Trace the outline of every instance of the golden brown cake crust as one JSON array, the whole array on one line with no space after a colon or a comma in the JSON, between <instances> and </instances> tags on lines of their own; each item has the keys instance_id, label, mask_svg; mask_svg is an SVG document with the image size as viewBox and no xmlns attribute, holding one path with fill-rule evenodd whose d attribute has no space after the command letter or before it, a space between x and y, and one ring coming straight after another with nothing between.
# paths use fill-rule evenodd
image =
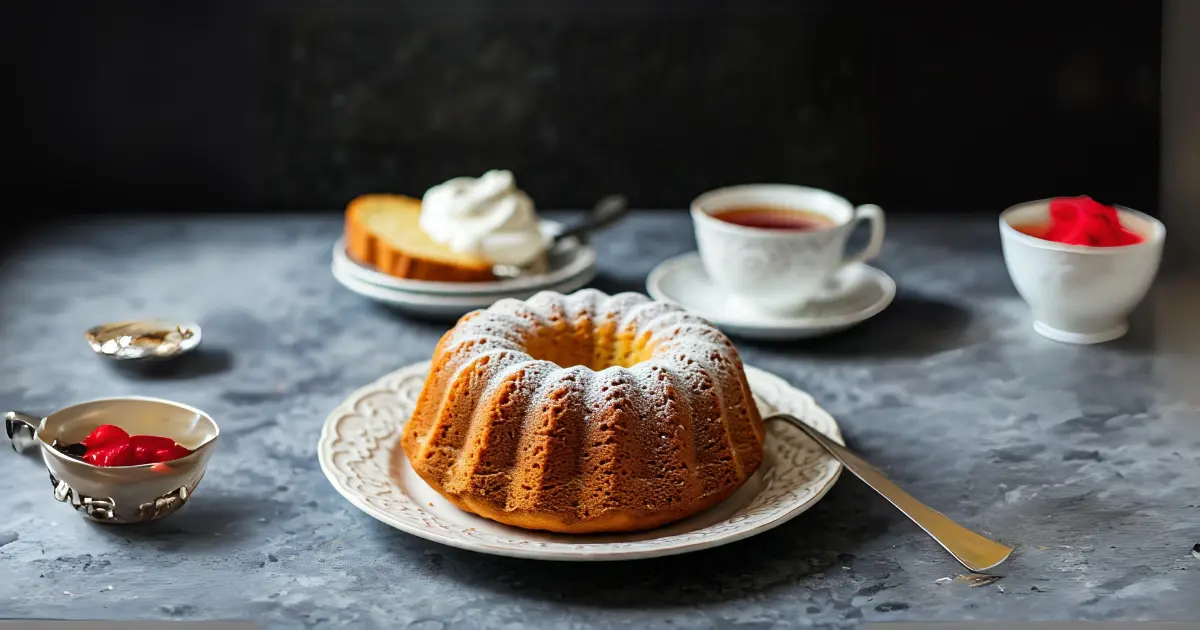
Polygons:
<instances>
[{"instance_id":1,"label":"golden brown cake crust","mask_svg":"<svg viewBox=\"0 0 1200 630\"><path fill-rule=\"evenodd\" d=\"M374 232L366 220L367 209L373 205L388 203L394 206L395 212L420 212L420 200L398 195L363 195L350 202L345 213L345 239L347 254L354 260L374 267L382 272L396 277L419 280L453 282L482 282L495 280L491 264L484 261L466 259L455 261L430 258L395 246Z\"/></svg>"},{"instance_id":2,"label":"golden brown cake crust","mask_svg":"<svg viewBox=\"0 0 1200 630\"><path fill-rule=\"evenodd\" d=\"M764 429L736 350L725 336L699 317L637 294L606 295L591 289L568 296L544 292L525 302L504 299L489 309L468 314L440 340L413 416L402 433L401 444L415 472L441 494L462 509L508 525L566 533L622 532L650 529L690 516L729 497L758 469L763 460Z\"/></svg>"}]
</instances>

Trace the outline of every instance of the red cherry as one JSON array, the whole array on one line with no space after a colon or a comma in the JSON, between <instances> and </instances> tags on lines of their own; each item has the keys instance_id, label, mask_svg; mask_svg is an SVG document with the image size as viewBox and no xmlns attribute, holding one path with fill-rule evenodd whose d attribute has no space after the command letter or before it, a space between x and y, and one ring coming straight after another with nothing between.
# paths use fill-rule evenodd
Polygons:
<instances>
[{"instance_id":1,"label":"red cherry","mask_svg":"<svg viewBox=\"0 0 1200 630\"><path fill-rule=\"evenodd\" d=\"M93 465L102 467L123 466L131 465L132 448L129 442L117 442L94 448L89 448L83 457L84 461Z\"/></svg>"},{"instance_id":2,"label":"red cherry","mask_svg":"<svg viewBox=\"0 0 1200 630\"><path fill-rule=\"evenodd\" d=\"M174 444L170 447L156 452L157 460L159 463L172 461L189 455L192 451L178 444Z\"/></svg>"},{"instance_id":3,"label":"red cherry","mask_svg":"<svg viewBox=\"0 0 1200 630\"><path fill-rule=\"evenodd\" d=\"M191 452L170 439L165 437L145 435L136 435L129 439L133 450L132 462L136 464L161 463L185 456Z\"/></svg>"},{"instance_id":4,"label":"red cherry","mask_svg":"<svg viewBox=\"0 0 1200 630\"><path fill-rule=\"evenodd\" d=\"M115 442L126 442L130 439L128 433L119 427L112 425L101 425L92 431L82 442L89 450L97 447Z\"/></svg>"},{"instance_id":5,"label":"red cherry","mask_svg":"<svg viewBox=\"0 0 1200 630\"><path fill-rule=\"evenodd\" d=\"M1142 238L1126 229L1121 224L1116 208L1098 202L1086 196L1070 198L1060 198L1052 200L1050 204L1051 225L1044 234L1044 238L1066 244L1099 247L1121 246L1141 242Z\"/></svg>"},{"instance_id":6,"label":"red cherry","mask_svg":"<svg viewBox=\"0 0 1200 630\"><path fill-rule=\"evenodd\" d=\"M155 454L158 450L168 448L174 444L174 441L163 437L147 435L135 435L130 438L130 443L133 450L132 460L136 464L141 464L154 463L160 461L155 458Z\"/></svg>"},{"instance_id":7,"label":"red cherry","mask_svg":"<svg viewBox=\"0 0 1200 630\"><path fill-rule=\"evenodd\" d=\"M1143 242L1143 237L1138 234L1122 228L1122 241L1117 245L1131 245Z\"/></svg>"}]
</instances>

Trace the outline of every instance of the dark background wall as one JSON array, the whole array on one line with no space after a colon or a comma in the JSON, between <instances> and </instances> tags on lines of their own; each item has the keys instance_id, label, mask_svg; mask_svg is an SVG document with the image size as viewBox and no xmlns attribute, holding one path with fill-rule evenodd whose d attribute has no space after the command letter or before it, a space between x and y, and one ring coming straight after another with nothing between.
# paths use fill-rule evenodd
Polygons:
<instances>
[{"instance_id":1,"label":"dark background wall","mask_svg":"<svg viewBox=\"0 0 1200 630\"><path fill-rule=\"evenodd\" d=\"M28 3L6 8L0 31L6 89L4 154L8 196L45 211L338 210L357 193L376 191L420 192L451 176L509 167L542 207L582 207L606 192L624 192L640 207L683 207L698 191L733 182L785 181L831 188L858 202L877 202L890 211L995 211L1011 203L1049 195L1087 193L1154 212L1157 205L1161 3L1139 0L964 2L953 0L629 1L451 2L335 2L248 0L167 5L152 2Z\"/></svg>"}]
</instances>

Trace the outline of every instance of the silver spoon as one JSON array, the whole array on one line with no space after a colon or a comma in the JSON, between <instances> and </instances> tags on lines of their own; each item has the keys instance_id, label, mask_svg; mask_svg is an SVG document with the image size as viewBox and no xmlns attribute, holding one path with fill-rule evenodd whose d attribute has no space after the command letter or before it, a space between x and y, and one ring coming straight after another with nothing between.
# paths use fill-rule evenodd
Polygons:
<instances>
[{"instance_id":1,"label":"silver spoon","mask_svg":"<svg viewBox=\"0 0 1200 630\"><path fill-rule=\"evenodd\" d=\"M587 218L579 224L553 236L543 255L533 262L525 266L507 265L494 265L493 274L499 278L513 278L530 275L546 273L549 259L557 250L570 240L584 241L586 236L610 225L628 213L627 199L620 195L610 195L599 200L588 214Z\"/></svg>"},{"instance_id":2,"label":"silver spoon","mask_svg":"<svg viewBox=\"0 0 1200 630\"><path fill-rule=\"evenodd\" d=\"M582 240L588 235L612 224L629 212L626 198L621 195L609 195L599 200L593 207L585 221L554 236L550 249L571 238Z\"/></svg>"},{"instance_id":3,"label":"silver spoon","mask_svg":"<svg viewBox=\"0 0 1200 630\"><path fill-rule=\"evenodd\" d=\"M923 504L894 484L879 470L845 447L832 440L796 417L786 414L778 414L767 418L767 422L778 420L787 421L798 427L839 461L857 477L895 506L949 552L959 563L972 572L984 572L1001 564L1013 552L1012 548L993 541L960 526L942 514Z\"/></svg>"}]
</instances>

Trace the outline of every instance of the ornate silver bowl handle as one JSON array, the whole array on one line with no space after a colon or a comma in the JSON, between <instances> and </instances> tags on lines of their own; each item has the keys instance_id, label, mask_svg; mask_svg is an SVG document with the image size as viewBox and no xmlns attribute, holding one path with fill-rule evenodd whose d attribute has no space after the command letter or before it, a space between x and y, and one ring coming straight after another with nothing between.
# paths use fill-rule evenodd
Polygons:
<instances>
[{"instance_id":1,"label":"ornate silver bowl handle","mask_svg":"<svg viewBox=\"0 0 1200 630\"><path fill-rule=\"evenodd\" d=\"M27 450L34 444L36 428L40 423L41 419L25 413L16 411L10 411L5 414L5 430L15 451L22 452Z\"/></svg>"}]
</instances>

